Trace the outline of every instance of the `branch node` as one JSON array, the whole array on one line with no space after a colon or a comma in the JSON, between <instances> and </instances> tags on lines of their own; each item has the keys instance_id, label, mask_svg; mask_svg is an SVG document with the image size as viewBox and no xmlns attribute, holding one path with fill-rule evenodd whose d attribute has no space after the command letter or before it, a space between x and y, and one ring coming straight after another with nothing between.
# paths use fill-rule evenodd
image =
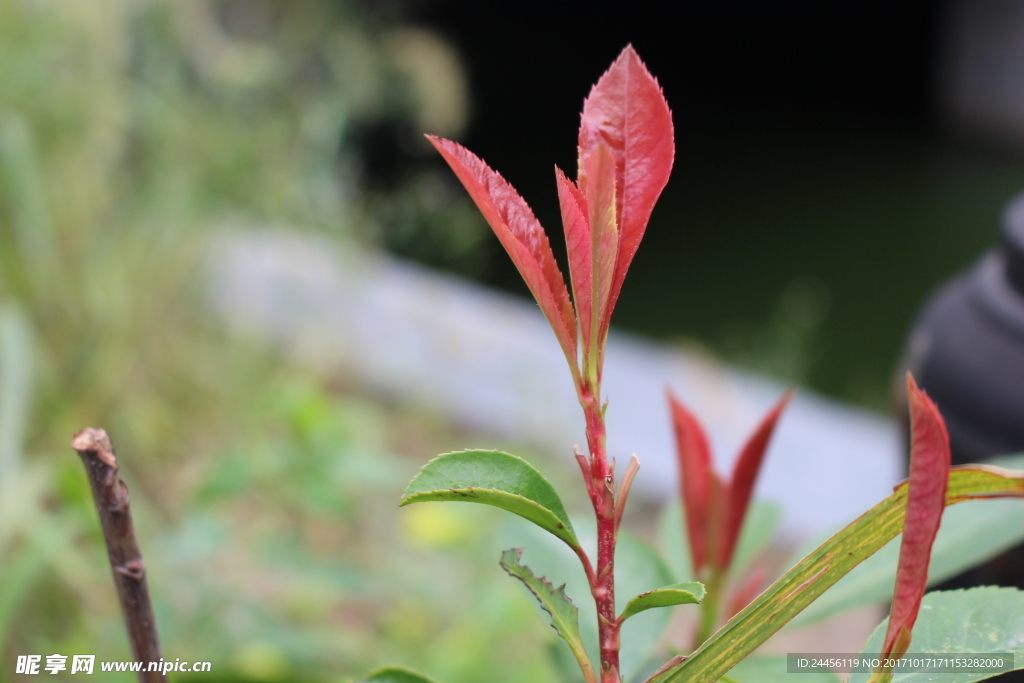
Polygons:
<instances>
[{"instance_id":1,"label":"branch node","mask_svg":"<svg viewBox=\"0 0 1024 683\"><path fill-rule=\"evenodd\" d=\"M141 581L145 575L145 564L141 557L127 562L123 565L113 567L114 571L137 581Z\"/></svg>"}]
</instances>

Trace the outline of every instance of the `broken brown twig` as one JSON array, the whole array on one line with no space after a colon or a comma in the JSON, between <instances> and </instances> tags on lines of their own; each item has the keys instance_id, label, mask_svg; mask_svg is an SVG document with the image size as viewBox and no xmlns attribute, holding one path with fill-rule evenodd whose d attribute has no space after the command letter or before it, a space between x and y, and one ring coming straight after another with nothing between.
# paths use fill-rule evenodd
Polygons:
<instances>
[{"instance_id":1,"label":"broken brown twig","mask_svg":"<svg viewBox=\"0 0 1024 683\"><path fill-rule=\"evenodd\" d=\"M141 683L167 683L167 676L161 671L147 671L151 662L161 662L162 655L145 573L145 565L138 545L130 512L128 488L118 476L118 466L111 441L103 429L86 428L74 436L72 446L81 457L89 479L100 520L115 584L135 661L143 663L138 677Z\"/></svg>"}]
</instances>

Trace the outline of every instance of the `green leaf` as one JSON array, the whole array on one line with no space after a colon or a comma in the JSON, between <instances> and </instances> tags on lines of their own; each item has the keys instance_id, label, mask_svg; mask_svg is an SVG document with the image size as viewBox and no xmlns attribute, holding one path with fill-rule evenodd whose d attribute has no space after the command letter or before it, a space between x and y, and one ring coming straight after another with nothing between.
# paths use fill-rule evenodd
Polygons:
<instances>
[{"instance_id":1,"label":"green leaf","mask_svg":"<svg viewBox=\"0 0 1024 683\"><path fill-rule=\"evenodd\" d=\"M729 677L738 683L791 683L795 680L799 683L841 683L841 679L837 674L826 668L802 671L796 680L792 674L787 673L787 657L783 655L757 655L746 658L729 671ZM719 680L725 681L725 677Z\"/></svg>"},{"instance_id":2,"label":"green leaf","mask_svg":"<svg viewBox=\"0 0 1024 683\"><path fill-rule=\"evenodd\" d=\"M622 614L631 597L674 583L673 578L656 550L644 540L620 531L616 552L616 595L617 611ZM650 610L631 619L629 628L621 633L620 666L623 680L635 680L639 673L647 667L669 622L671 614L669 610Z\"/></svg>"},{"instance_id":3,"label":"green leaf","mask_svg":"<svg viewBox=\"0 0 1024 683\"><path fill-rule=\"evenodd\" d=\"M929 585L937 584L987 560L1024 541L1024 505L1014 500L983 500L964 506L958 506L946 511L932 552L929 574ZM892 599L900 543L899 536L853 570L793 620L792 626L802 626L854 607L884 603ZM1017 455L994 459L988 464L1015 469L1024 469L1024 456ZM798 556L803 557L813 546Z\"/></svg>"},{"instance_id":4,"label":"green leaf","mask_svg":"<svg viewBox=\"0 0 1024 683\"><path fill-rule=\"evenodd\" d=\"M529 563L536 573L556 577L566 582L566 593L575 596L590 595L589 585L577 557L561 543L535 527L510 521L503 527L500 541L506 547L511 545L528 547ZM642 540L623 531L619 535L616 556L616 593L617 611L621 613L632 596L673 583L674 579L655 550ZM630 619L630 626L621 633L620 666L623 680L636 680L641 672L653 670L650 661L671 617L670 610L649 610ZM597 616L592 600L578 598L581 637L593 662L598 660ZM575 520L582 545L591 552L597 542L593 520Z\"/></svg>"},{"instance_id":5,"label":"green leaf","mask_svg":"<svg viewBox=\"0 0 1024 683\"><path fill-rule=\"evenodd\" d=\"M360 679L359 683L435 683L433 679L403 667L395 666L386 666L372 672L365 677Z\"/></svg>"},{"instance_id":6,"label":"green leaf","mask_svg":"<svg viewBox=\"0 0 1024 683\"><path fill-rule=\"evenodd\" d=\"M696 582L684 582L670 585L663 588L641 593L628 602L621 616L623 621L636 614L649 609L660 607L666 607L684 604L697 604L704 598L705 590L703 584Z\"/></svg>"},{"instance_id":7,"label":"green leaf","mask_svg":"<svg viewBox=\"0 0 1024 683\"><path fill-rule=\"evenodd\" d=\"M989 586L964 590L936 592L925 595L913 632L913 636L908 653L933 654L950 653L974 654L1013 653L1015 669L1024 668L1024 592L1016 589ZM989 678L996 674L968 672L933 673L923 672L894 673L893 683L971 683ZM872 634L864 648L864 654L880 653L888 621L886 619ZM849 683L866 683L871 673L852 673Z\"/></svg>"},{"instance_id":8,"label":"green leaf","mask_svg":"<svg viewBox=\"0 0 1024 683\"><path fill-rule=\"evenodd\" d=\"M534 468L522 458L496 450L468 450L441 455L427 463L410 483L403 494L399 506L418 502L439 501L470 502L491 505L514 513L548 531L575 549L580 545L560 498L550 483Z\"/></svg>"},{"instance_id":9,"label":"green leaf","mask_svg":"<svg viewBox=\"0 0 1024 683\"><path fill-rule=\"evenodd\" d=\"M715 681L760 645L854 567L881 548L901 531L906 507L907 486L904 482L892 494L827 541L779 579L684 661L649 679L653 683L679 683L683 681ZM1024 496L1024 473L987 466L971 466L951 469L946 499L948 505L983 496Z\"/></svg>"},{"instance_id":10,"label":"green leaf","mask_svg":"<svg viewBox=\"0 0 1024 683\"><path fill-rule=\"evenodd\" d=\"M565 583L556 588L543 577L536 577L530 568L520 563L522 549L514 548L502 552L500 564L510 576L518 579L530 590L542 607L551 617L551 625L569 646L587 681L596 680L579 631L578 609L565 594Z\"/></svg>"}]
</instances>

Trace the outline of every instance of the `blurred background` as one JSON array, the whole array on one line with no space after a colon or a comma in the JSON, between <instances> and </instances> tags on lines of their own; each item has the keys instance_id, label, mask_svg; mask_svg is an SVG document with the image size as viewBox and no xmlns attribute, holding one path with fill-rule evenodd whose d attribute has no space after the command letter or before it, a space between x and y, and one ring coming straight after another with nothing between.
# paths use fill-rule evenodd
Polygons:
<instances>
[{"instance_id":1,"label":"blurred background","mask_svg":"<svg viewBox=\"0 0 1024 683\"><path fill-rule=\"evenodd\" d=\"M521 590L498 571L493 510L394 509L400 490L427 457L473 443L507 447L542 464L576 511L583 510L582 487L542 448L480 433L409 391L369 386L324 349L331 340L304 339L304 354L282 349L277 339L223 323L222 307L210 306L224 235L273 234L357 255L382 252L522 297L526 288L464 192L422 138L424 131L455 138L474 150L518 188L554 236L559 222L550 166L573 170L579 110L590 86L629 41L660 80L675 117L678 160L616 310L620 329L871 410L891 412L891 378L911 322L928 293L997 242L1001 207L1024 186L1024 4L1014 2L682 3L670 18L657 3L519 3L497 6L453 0L0 0L0 660L0 680L8 680L16 654L91 652L110 660L129 658L87 483L68 442L85 425L107 428L119 450L150 574L166 656L214 662L206 681L343 681L389 660L409 664L447 681L563 681L551 633Z\"/></svg>"}]
</instances>

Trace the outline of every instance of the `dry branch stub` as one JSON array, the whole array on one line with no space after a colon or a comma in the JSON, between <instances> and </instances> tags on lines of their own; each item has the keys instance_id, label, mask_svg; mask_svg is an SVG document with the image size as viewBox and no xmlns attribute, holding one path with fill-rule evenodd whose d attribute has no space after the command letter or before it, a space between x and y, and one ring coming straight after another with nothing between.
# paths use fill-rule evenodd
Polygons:
<instances>
[{"instance_id":1,"label":"dry branch stub","mask_svg":"<svg viewBox=\"0 0 1024 683\"><path fill-rule=\"evenodd\" d=\"M167 683L167 676L159 671L146 671L149 663L162 661L162 655L146 577L144 560L139 549L130 512L128 488L118 476L118 467L112 443L106 432L101 429L86 428L74 436L72 446L81 457L89 479L100 520L115 584L135 661L143 663L139 676L140 683Z\"/></svg>"}]
</instances>

